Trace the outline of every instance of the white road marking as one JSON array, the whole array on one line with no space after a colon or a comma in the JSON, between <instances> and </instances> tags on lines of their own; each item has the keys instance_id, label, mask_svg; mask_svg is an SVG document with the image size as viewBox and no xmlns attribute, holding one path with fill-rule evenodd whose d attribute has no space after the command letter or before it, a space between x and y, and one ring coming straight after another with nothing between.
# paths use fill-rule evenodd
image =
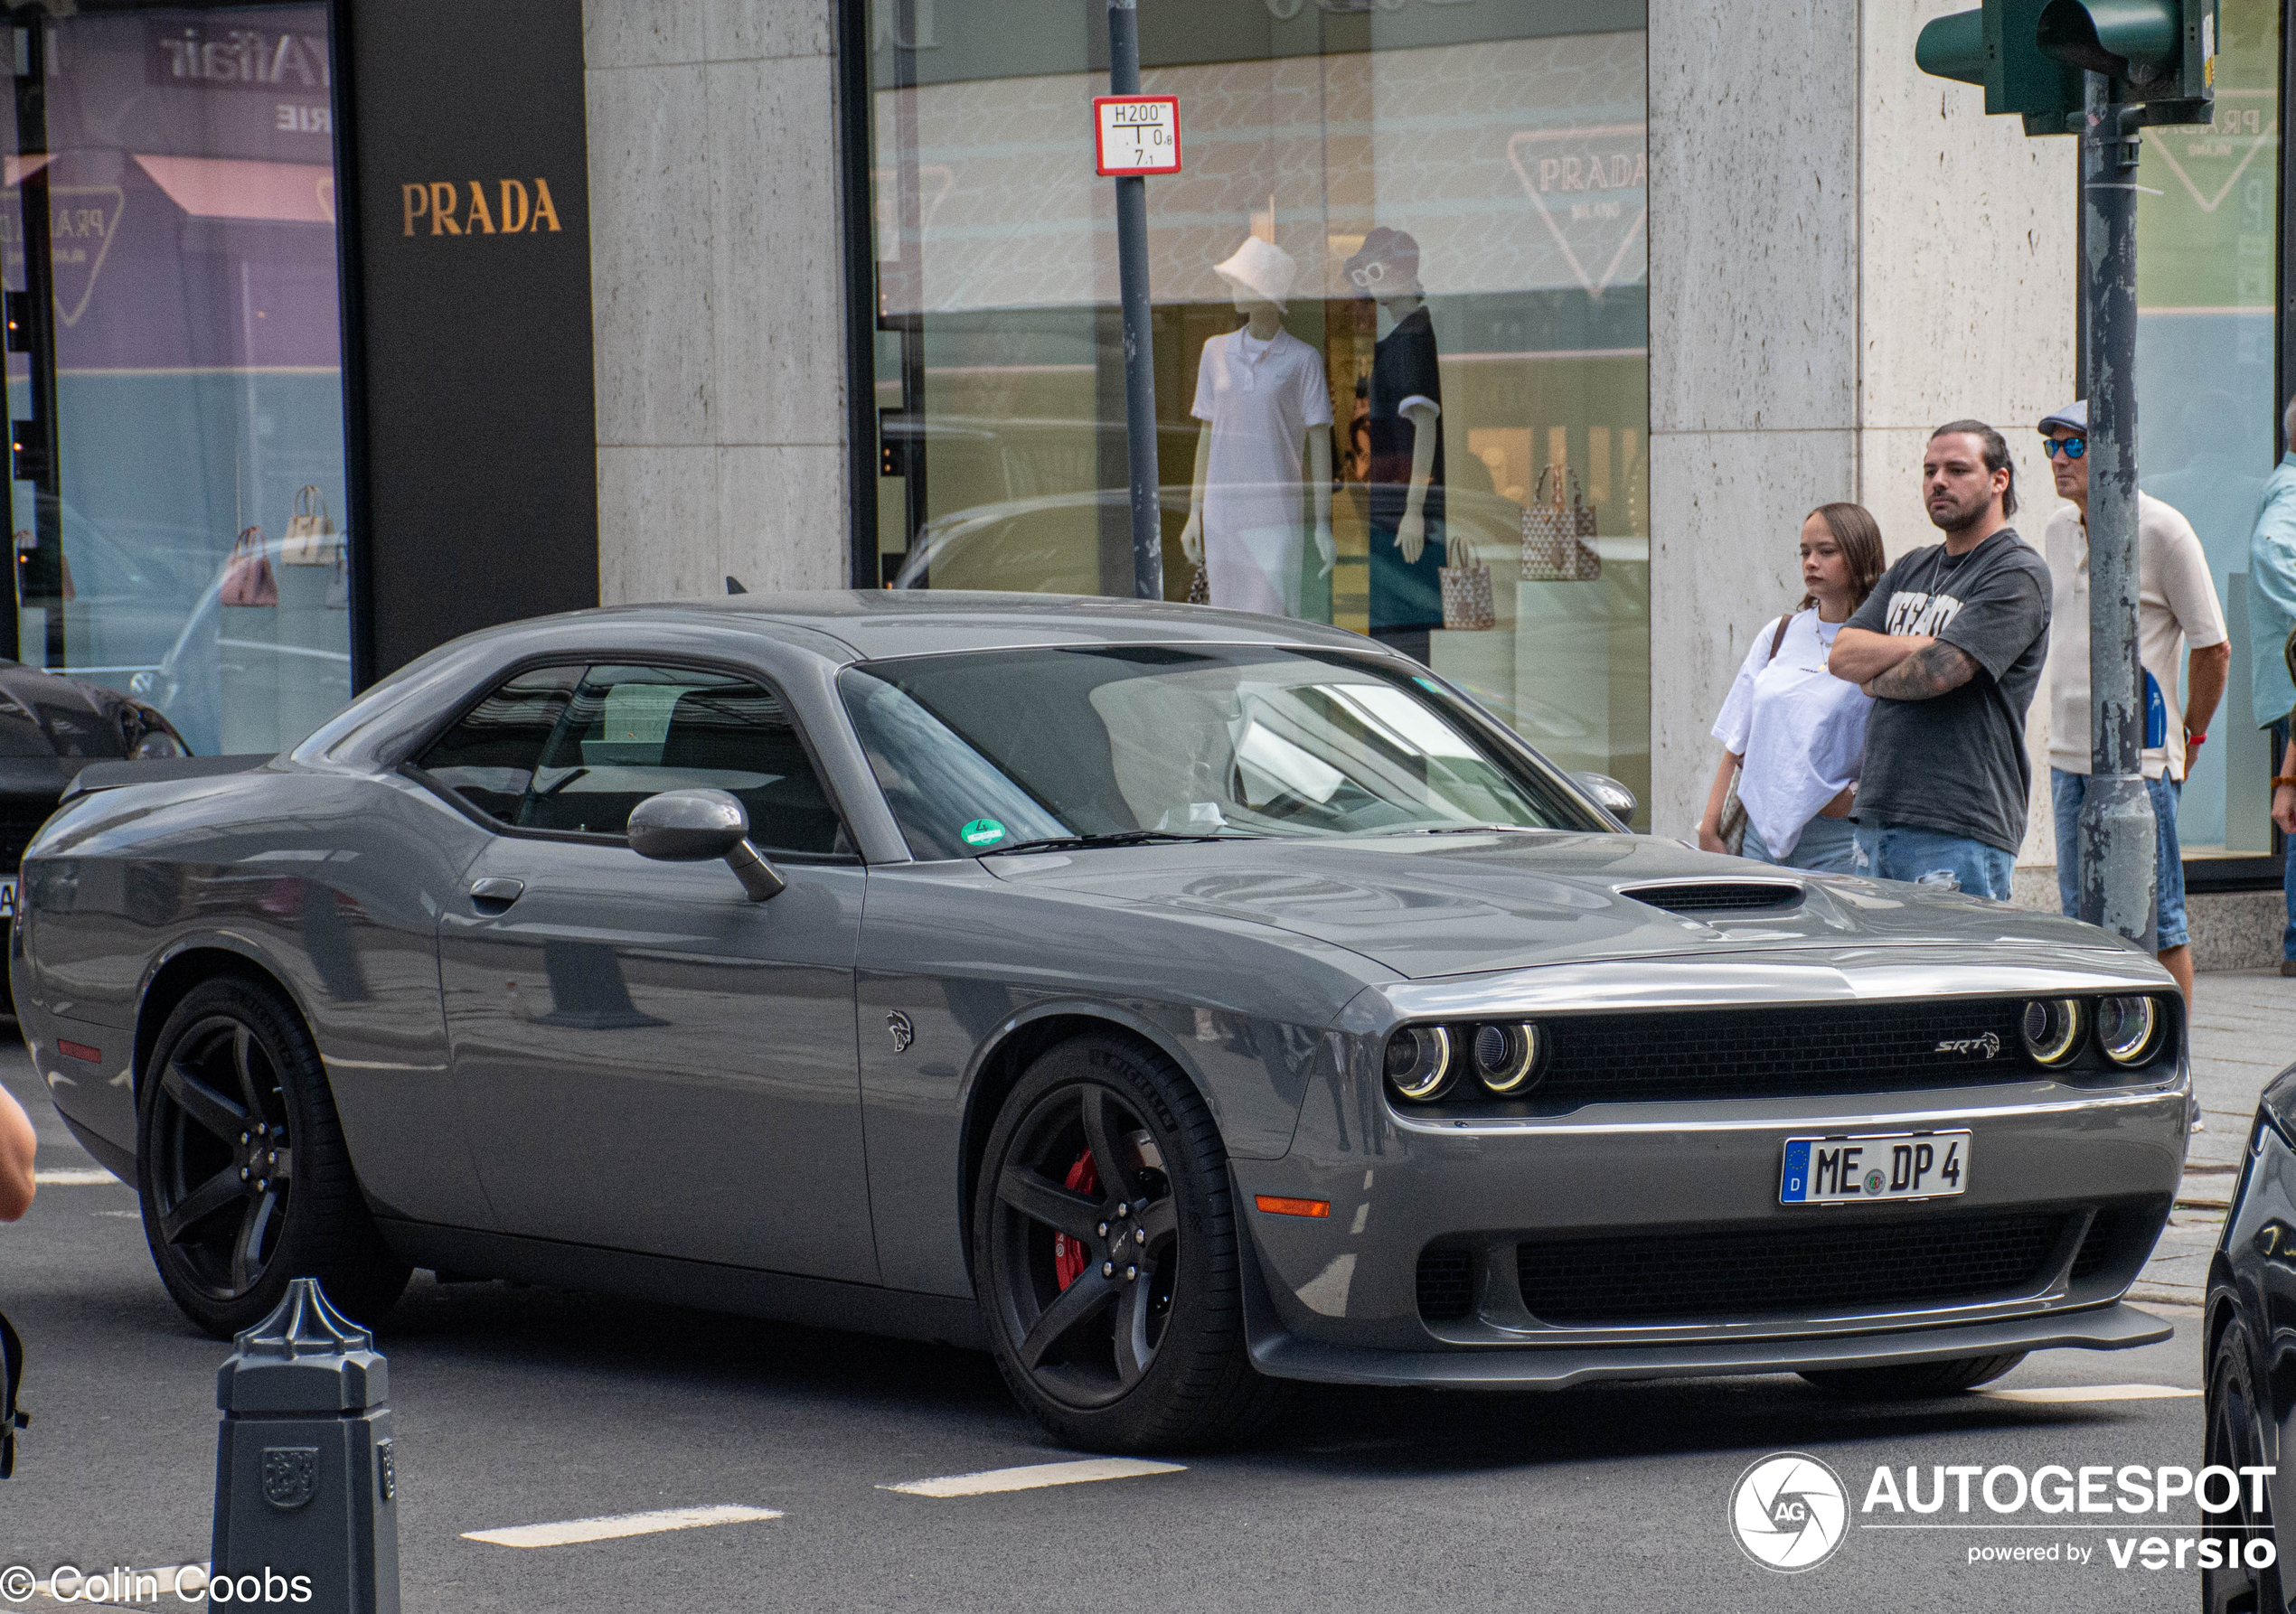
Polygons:
<instances>
[{"instance_id":1,"label":"white road marking","mask_svg":"<svg viewBox=\"0 0 2296 1614\"><path fill-rule=\"evenodd\" d=\"M769 1520L783 1516L779 1511L739 1505L713 1505L580 1519L463 1534L465 1539L519 1548L534 1548L583 1543L734 1523Z\"/></svg>"},{"instance_id":2,"label":"white road marking","mask_svg":"<svg viewBox=\"0 0 2296 1614\"><path fill-rule=\"evenodd\" d=\"M1974 1393L1984 1397L2015 1403L2052 1403L2187 1398L2202 1396L2202 1390L2162 1385L2136 1384L2129 1384L1993 1389L1982 1387Z\"/></svg>"},{"instance_id":3,"label":"white road marking","mask_svg":"<svg viewBox=\"0 0 2296 1614\"><path fill-rule=\"evenodd\" d=\"M934 1497L966 1497L1184 1471L1185 1465L1127 1459L1094 1459L1034 1465L886 1485L877 1487L903 1494Z\"/></svg>"},{"instance_id":4,"label":"white road marking","mask_svg":"<svg viewBox=\"0 0 2296 1614\"><path fill-rule=\"evenodd\" d=\"M34 1171L35 1185L71 1186L125 1185L110 1171L100 1168L55 1168Z\"/></svg>"}]
</instances>

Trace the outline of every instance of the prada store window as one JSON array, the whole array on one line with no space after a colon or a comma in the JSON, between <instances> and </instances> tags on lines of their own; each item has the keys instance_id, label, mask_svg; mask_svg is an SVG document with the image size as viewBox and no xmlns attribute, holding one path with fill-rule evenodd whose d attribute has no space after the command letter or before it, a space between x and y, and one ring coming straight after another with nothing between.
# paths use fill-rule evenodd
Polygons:
<instances>
[{"instance_id":1,"label":"prada store window","mask_svg":"<svg viewBox=\"0 0 2296 1614\"><path fill-rule=\"evenodd\" d=\"M1144 92L1179 98L1183 173L1145 182L1165 585L1169 597L1332 624L1380 638L1468 689L1563 766L1610 773L1649 798L1646 43L1642 5L1603 0L1174 0L1141 12ZM1090 99L1107 90L1105 11L1051 0L876 0L871 36L880 558L891 586L1129 595L1133 572L1114 186L1092 170Z\"/></svg>"},{"instance_id":2,"label":"prada store window","mask_svg":"<svg viewBox=\"0 0 2296 1614\"><path fill-rule=\"evenodd\" d=\"M0 211L6 289L22 296L27 351L7 355L10 417L36 424L9 485L16 577L16 654L22 661L126 690L163 710L198 753L269 752L292 744L350 698L350 656L330 44L326 6L303 5L18 10L18 62L29 62L44 94L22 107L4 83L6 202Z\"/></svg>"}]
</instances>

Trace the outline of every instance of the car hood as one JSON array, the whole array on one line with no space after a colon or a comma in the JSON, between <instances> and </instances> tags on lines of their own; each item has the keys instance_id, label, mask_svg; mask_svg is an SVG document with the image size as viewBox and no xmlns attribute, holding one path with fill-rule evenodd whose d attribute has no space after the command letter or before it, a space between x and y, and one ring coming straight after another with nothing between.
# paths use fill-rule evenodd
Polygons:
<instances>
[{"instance_id":1,"label":"car hood","mask_svg":"<svg viewBox=\"0 0 2296 1614\"><path fill-rule=\"evenodd\" d=\"M1295 840L1273 839L984 857L981 861L997 878L1041 894L1100 899L1117 907L1189 912L1253 921L1354 952L1414 980L1567 962L1884 943L1971 947L1998 942L2097 947L2113 940L2089 926L1951 892L1840 876L1819 876L1696 851L1678 842L1622 834L1506 832ZM1751 911L1679 911L1659 905L1681 898L1654 886L1726 887L1751 882L1795 886L1799 900Z\"/></svg>"}]
</instances>

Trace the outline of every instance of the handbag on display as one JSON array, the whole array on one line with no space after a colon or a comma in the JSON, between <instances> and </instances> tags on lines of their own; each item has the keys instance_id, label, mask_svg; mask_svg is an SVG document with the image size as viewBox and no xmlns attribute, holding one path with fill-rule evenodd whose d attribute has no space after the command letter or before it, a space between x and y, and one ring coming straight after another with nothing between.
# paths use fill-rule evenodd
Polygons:
<instances>
[{"instance_id":1,"label":"handbag on display","mask_svg":"<svg viewBox=\"0 0 2296 1614\"><path fill-rule=\"evenodd\" d=\"M347 546L338 543L335 547L333 572L328 584L325 598L325 605L328 609L348 610L347 564Z\"/></svg>"},{"instance_id":2,"label":"handbag on display","mask_svg":"<svg viewBox=\"0 0 2296 1614\"><path fill-rule=\"evenodd\" d=\"M221 605L249 607L276 606L278 603L277 581L268 557L263 553L260 526L249 526L240 531L225 563L220 592Z\"/></svg>"},{"instance_id":3,"label":"handbag on display","mask_svg":"<svg viewBox=\"0 0 2296 1614\"><path fill-rule=\"evenodd\" d=\"M1444 627L1448 630L1478 631L1495 629L1497 623L1490 568L1478 559L1462 535L1446 534L1444 561L1459 561L1438 568L1442 597Z\"/></svg>"},{"instance_id":4,"label":"handbag on display","mask_svg":"<svg viewBox=\"0 0 2296 1614\"><path fill-rule=\"evenodd\" d=\"M1197 564L1194 568L1187 597L1187 604L1207 605L1210 604L1208 569L1201 564Z\"/></svg>"},{"instance_id":5,"label":"handbag on display","mask_svg":"<svg viewBox=\"0 0 2296 1614\"><path fill-rule=\"evenodd\" d=\"M1551 463L1541 471L1532 502L1524 507L1521 533L1521 579L1528 581L1591 581L1599 579L1602 563L1594 541L1596 527L1595 511L1583 502L1576 475ZM1553 492L1550 500L1547 492L1551 477Z\"/></svg>"},{"instance_id":6,"label":"handbag on display","mask_svg":"<svg viewBox=\"0 0 2296 1614\"><path fill-rule=\"evenodd\" d=\"M322 489L308 483L298 490L278 557L280 564L294 566L325 566L334 562L338 546Z\"/></svg>"}]
</instances>

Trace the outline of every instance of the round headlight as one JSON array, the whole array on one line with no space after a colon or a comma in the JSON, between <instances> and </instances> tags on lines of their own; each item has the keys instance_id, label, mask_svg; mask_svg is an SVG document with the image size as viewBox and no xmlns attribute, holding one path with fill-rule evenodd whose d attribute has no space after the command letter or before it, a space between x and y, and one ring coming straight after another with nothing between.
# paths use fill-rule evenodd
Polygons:
<instances>
[{"instance_id":1,"label":"round headlight","mask_svg":"<svg viewBox=\"0 0 2296 1614\"><path fill-rule=\"evenodd\" d=\"M1396 1033L1388 1043L1385 1058L1387 1079L1395 1091L1405 1099L1424 1103L1438 1097L1448 1084L1452 1075L1452 1046L1448 1030L1439 1026L1406 1028Z\"/></svg>"},{"instance_id":2,"label":"round headlight","mask_svg":"<svg viewBox=\"0 0 2296 1614\"><path fill-rule=\"evenodd\" d=\"M2120 996L2103 999L2097 1006L2096 1028L2099 1044L2108 1059L2122 1066L2141 1065L2153 1050L2162 1018L2155 999L2143 996Z\"/></svg>"},{"instance_id":3,"label":"round headlight","mask_svg":"<svg viewBox=\"0 0 2296 1614\"><path fill-rule=\"evenodd\" d=\"M1482 1085L1493 1094L1510 1095L1532 1084L1539 1054L1539 1039L1536 1026L1527 1022L1513 1024L1483 1024L1475 1028L1470 1046L1471 1061Z\"/></svg>"},{"instance_id":4,"label":"round headlight","mask_svg":"<svg viewBox=\"0 0 2296 1614\"><path fill-rule=\"evenodd\" d=\"M2078 1050L2085 1018L2079 999L2033 999L2025 1007L2020 1026L2022 1039L2029 1055L2040 1065L2052 1066L2063 1064Z\"/></svg>"}]
</instances>

